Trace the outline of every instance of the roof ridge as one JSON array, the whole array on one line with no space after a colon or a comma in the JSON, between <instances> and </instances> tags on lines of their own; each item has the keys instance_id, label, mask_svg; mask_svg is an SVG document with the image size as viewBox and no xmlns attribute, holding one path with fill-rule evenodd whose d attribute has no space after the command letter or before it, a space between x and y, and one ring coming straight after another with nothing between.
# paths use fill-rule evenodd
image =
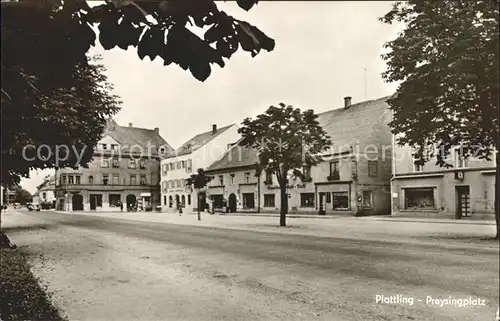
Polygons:
<instances>
[{"instance_id":1,"label":"roof ridge","mask_svg":"<svg viewBox=\"0 0 500 321\"><path fill-rule=\"evenodd\" d=\"M363 104L371 103L382 100L386 100L391 97L393 96L391 95L387 95L389 96L384 96L379 98L361 101L351 105L348 108L342 107L331 109L317 114L318 116L334 111L339 111L349 109L353 107L356 107Z\"/></svg>"}]
</instances>

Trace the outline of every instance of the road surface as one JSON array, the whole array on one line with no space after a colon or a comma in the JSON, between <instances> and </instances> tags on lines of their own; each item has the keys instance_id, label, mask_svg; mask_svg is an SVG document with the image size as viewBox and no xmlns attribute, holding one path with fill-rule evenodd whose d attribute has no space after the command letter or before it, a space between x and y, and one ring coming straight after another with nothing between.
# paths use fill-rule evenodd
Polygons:
<instances>
[{"instance_id":1,"label":"road surface","mask_svg":"<svg viewBox=\"0 0 500 321\"><path fill-rule=\"evenodd\" d=\"M498 306L499 262L498 245L489 241L465 242L434 238L425 243L419 239L390 239L386 228L375 241L373 232L364 240L360 231L355 239L336 234L329 236L298 235L248 230L135 221L83 215L43 212L11 212L3 217L6 232L14 243L31 254L34 271L54 294L54 299L71 320L347 320L431 320L442 321L493 320ZM475 306L459 307L457 299L453 305L440 300L471 298ZM338 226L342 227L342 220L337 220ZM363 220L363 225L372 223Z\"/></svg>"}]
</instances>

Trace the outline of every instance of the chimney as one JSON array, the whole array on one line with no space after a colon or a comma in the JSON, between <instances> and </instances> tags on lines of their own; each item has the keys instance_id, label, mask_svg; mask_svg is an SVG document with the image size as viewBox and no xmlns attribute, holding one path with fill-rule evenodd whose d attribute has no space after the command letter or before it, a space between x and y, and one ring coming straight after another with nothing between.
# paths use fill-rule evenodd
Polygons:
<instances>
[{"instance_id":1,"label":"chimney","mask_svg":"<svg viewBox=\"0 0 500 321\"><path fill-rule=\"evenodd\" d=\"M154 131L157 133L159 133L159 128L154 128Z\"/></svg>"},{"instance_id":2,"label":"chimney","mask_svg":"<svg viewBox=\"0 0 500 321\"><path fill-rule=\"evenodd\" d=\"M351 105L351 101L352 97L348 96L346 97L344 97L344 108L349 108Z\"/></svg>"},{"instance_id":3,"label":"chimney","mask_svg":"<svg viewBox=\"0 0 500 321\"><path fill-rule=\"evenodd\" d=\"M215 134L217 131L217 126L218 125L214 124L212 126L212 134Z\"/></svg>"},{"instance_id":4,"label":"chimney","mask_svg":"<svg viewBox=\"0 0 500 321\"><path fill-rule=\"evenodd\" d=\"M133 124L131 123L129 123L129 127L133 127Z\"/></svg>"}]
</instances>

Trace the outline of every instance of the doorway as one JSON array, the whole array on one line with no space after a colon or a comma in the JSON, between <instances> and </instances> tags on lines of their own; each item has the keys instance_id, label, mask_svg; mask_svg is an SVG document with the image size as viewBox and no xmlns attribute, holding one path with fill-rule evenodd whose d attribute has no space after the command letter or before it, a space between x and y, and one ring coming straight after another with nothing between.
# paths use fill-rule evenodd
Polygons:
<instances>
[{"instance_id":1,"label":"doorway","mask_svg":"<svg viewBox=\"0 0 500 321\"><path fill-rule=\"evenodd\" d=\"M132 209L130 208L135 208L136 204L136 196L132 194L128 194L126 197L127 210Z\"/></svg>"},{"instance_id":2,"label":"doorway","mask_svg":"<svg viewBox=\"0 0 500 321\"><path fill-rule=\"evenodd\" d=\"M229 211L232 213L236 212L237 204L237 199L235 194L233 193L229 195L228 203Z\"/></svg>"},{"instance_id":3,"label":"doorway","mask_svg":"<svg viewBox=\"0 0 500 321\"><path fill-rule=\"evenodd\" d=\"M470 188L467 184L467 186L456 186L456 218L459 219L463 217L470 217Z\"/></svg>"},{"instance_id":4,"label":"doorway","mask_svg":"<svg viewBox=\"0 0 500 321\"><path fill-rule=\"evenodd\" d=\"M73 211L81 211L84 209L83 206L83 196L78 194L72 196L72 207Z\"/></svg>"}]
</instances>

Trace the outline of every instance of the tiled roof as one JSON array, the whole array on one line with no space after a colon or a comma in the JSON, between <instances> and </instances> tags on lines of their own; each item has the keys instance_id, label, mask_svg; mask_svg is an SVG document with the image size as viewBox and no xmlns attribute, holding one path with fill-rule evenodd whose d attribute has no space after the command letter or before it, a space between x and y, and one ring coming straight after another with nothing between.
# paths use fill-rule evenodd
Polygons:
<instances>
[{"instance_id":1,"label":"tiled roof","mask_svg":"<svg viewBox=\"0 0 500 321\"><path fill-rule=\"evenodd\" d=\"M332 110L318 114L318 120L323 128L330 137L333 144L332 151L336 153L348 150L348 145L353 145L360 136L369 134L374 124L383 116L390 111L386 100L391 96L387 96L382 98L353 104L349 107ZM227 169L252 165L258 161L258 156L257 151L239 146L234 146L220 159L207 168L208 171Z\"/></svg>"},{"instance_id":2,"label":"tiled roof","mask_svg":"<svg viewBox=\"0 0 500 321\"><path fill-rule=\"evenodd\" d=\"M121 126L117 125L113 120L109 120L114 125L108 126L107 130L104 135L109 135L119 143L121 147L121 151L128 151L133 146L140 146L146 152L151 145L151 153L154 154L158 153L157 147L163 146L162 147L166 148L167 152L174 150L155 130L142 128Z\"/></svg>"},{"instance_id":3,"label":"tiled roof","mask_svg":"<svg viewBox=\"0 0 500 321\"><path fill-rule=\"evenodd\" d=\"M389 106L385 101L391 96L387 96L374 100L366 101L354 104L347 108L336 109L318 114L318 120L323 128L330 137L333 144L332 151L336 153L342 152L348 150L348 145L354 145L356 140L361 136L369 134L372 128L377 121L388 113L390 113Z\"/></svg>"},{"instance_id":4,"label":"tiled roof","mask_svg":"<svg viewBox=\"0 0 500 321\"><path fill-rule=\"evenodd\" d=\"M37 192L39 191L50 190L55 188L55 176L51 175L47 177L46 177L44 181L37 187Z\"/></svg>"},{"instance_id":5,"label":"tiled roof","mask_svg":"<svg viewBox=\"0 0 500 321\"><path fill-rule=\"evenodd\" d=\"M169 158L188 154L202 147L209 142L236 124L232 124L227 126L220 128L216 130L214 135L211 130L197 135L192 138L180 146L175 152L170 154L167 158Z\"/></svg>"},{"instance_id":6,"label":"tiled roof","mask_svg":"<svg viewBox=\"0 0 500 321\"><path fill-rule=\"evenodd\" d=\"M258 156L257 151L252 149L235 144L232 148L229 149L223 157L209 166L205 171L210 171L224 169L228 169L237 167L250 166L255 165L258 161Z\"/></svg>"}]
</instances>

